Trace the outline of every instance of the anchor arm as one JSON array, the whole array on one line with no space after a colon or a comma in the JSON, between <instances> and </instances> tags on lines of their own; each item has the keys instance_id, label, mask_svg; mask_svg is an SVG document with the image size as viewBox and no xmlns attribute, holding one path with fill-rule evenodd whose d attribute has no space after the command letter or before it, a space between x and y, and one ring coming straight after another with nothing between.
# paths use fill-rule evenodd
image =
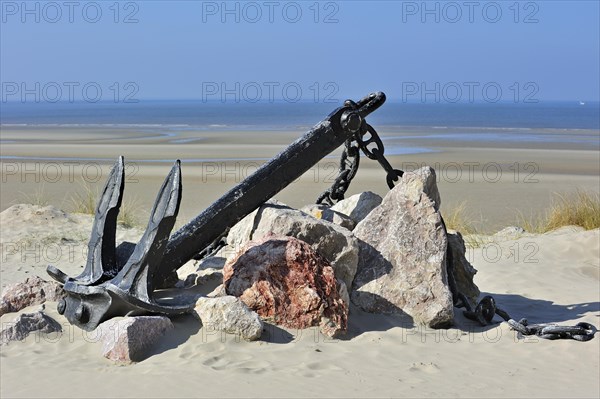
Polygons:
<instances>
[{"instance_id":1,"label":"anchor arm","mask_svg":"<svg viewBox=\"0 0 600 399\"><path fill-rule=\"evenodd\" d=\"M69 277L57 267L51 265L47 265L47 271L50 276L62 284L71 281L83 285L96 285L113 277L119 272L119 265L115 256L115 239L118 215L122 201L125 173L124 160L122 155L112 169L110 173L96 208L91 237L88 246L88 253L86 265L82 273L75 277Z\"/></svg>"}]
</instances>

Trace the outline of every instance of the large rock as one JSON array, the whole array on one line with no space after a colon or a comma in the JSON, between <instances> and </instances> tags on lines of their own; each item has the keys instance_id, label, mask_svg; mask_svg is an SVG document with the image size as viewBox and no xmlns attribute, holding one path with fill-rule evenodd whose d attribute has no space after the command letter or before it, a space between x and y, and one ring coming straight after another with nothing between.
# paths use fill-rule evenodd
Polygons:
<instances>
[{"instance_id":1,"label":"large rock","mask_svg":"<svg viewBox=\"0 0 600 399\"><path fill-rule=\"evenodd\" d=\"M240 299L233 296L223 296L214 298L202 297L197 301L195 310L201 320L204 327L208 327L231 334L237 335L248 341L259 339L262 333L263 328L263 324L257 313L249 309Z\"/></svg>"},{"instance_id":2,"label":"large rock","mask_svg":"<svg viewBox=\"0 0 600 399\"><path fill-rule=\"evenodd\" d=\"M332 337L346 332L348 308L338 293L337 284L333 269L325 259L315 252L309 244L292 237L268 237L261 240L251 242L234 258L228 261L224 268L224 284L227 294L239 297L247 306L255 311L263 318L285 327L302 329L318 325L325 335Z\"/></svg>"},{"instance_id":3,"label":"large rock","mask_svg":"<svg viewBox=\"0 0 600 399\"><path fill-rule=\"evenodd\" d=\"M62 326L55 320L41 311L38 311L34 313L25 313L20 315L11 322L4 326L1 332L0 344L5 345L12 341L22 341L32 332L38 331L44 333L62 332Z\"/></svg>"},{"instance_id":4,"label":"large rock","mask_svg":"<svg viewBox=\"0 0 600 399\"><path fill-rule=\"evenodd\" d=\"M134 316L136 317L114 318L106 321L98 326L103 347L102 348L103 356L116 362L127 364L140 361L144 359L149 355L152 348L168 331L175 328L169 318L162 316Z\"/></svg>"},{"instance_id":5,"label":"large rock","mask_svg":"<svg viewBox=\"0 0 600 399\"><path fill-rule=\"evenodd\" d=\"M25 281L8 286L5 290L2 295L0 306L0 316L6 313L16 312L29 306L41 304L47 301L57 301L65 295L61 286L56 282L44 280L37 276L27 278Z\"/></svg>"},{"instance_id":6,"label":"large rock","mask_svg":"<svg viewBox=\"0 0 600 399\"><path fill-rule=\"evenodd\" d=\"M424 168L414 173L405 173L396 187L387 194L380 205L355 227L354 234L360 241L359 266L353 285L351 298L354 303L369 312L391 312L401 310L412 316L418 322L431 327L447 327L453 323L453 304L448 284L445 260L447 241L438 209L440 201L435 181L435 172L430 168Z\"/></svg>"},{"instance_id":7,"label":"large rock","mask_svg":"<svg viewBox=\"0 0 600 399\"><path fill-rule=\"evenodd\" d=\"M331 207L331 210L335 211L348 216L356 223L358 223L364 219L371 211L381 204L382 198L373 192L367 191L352 196L337 203Z\"/></svg>"},{"instance_id":8,"label":"large rock","mask_svg":"<svg viewBox=\"0 0 600 399\"><path fill-rule=\"evenodd\" d=\"M315 218L303 212L296 210L276 201L272 201L265 204L232 227L227 238L228 244L238 250L252 239L257 240L270 235L295 237L310 244L314 250L328 261L334 269L335 276L343 281L347 287L351 286L356 271L358 260L358 242L351 232L335 224Z\"/></svg>"},{"instance_id":9,"label":"large rock","mask_svg":"<svg viewBox=\"0 0 600 399\"><path fill-rule=\"evenodd\" d=\"M479 289L473 280L477 270L470 264L465 255L466 251L465 244L461 234L458 232L451 233L449 232L447 236L448 246L450 252L447 261L452 263L447 270L451 270L455 281L457 290L468 298L472 304L477 304L480 293Z\"/></svg>"}]
</instances>

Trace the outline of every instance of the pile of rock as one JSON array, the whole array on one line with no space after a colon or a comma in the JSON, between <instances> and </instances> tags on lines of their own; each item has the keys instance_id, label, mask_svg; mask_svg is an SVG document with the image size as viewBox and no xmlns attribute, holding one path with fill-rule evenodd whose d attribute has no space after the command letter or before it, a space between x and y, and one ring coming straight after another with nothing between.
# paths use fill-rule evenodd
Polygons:
<instances>
[{"instance_id":1,"label":"pile of rock","mask_svg":"<svg viewBox=\"0 0 600 399\"><path fill-rule=\"evenodd\" d=\"M47 301L57 301L65 295L60 285L56 282L44 280L37 276L26 278L25 281L8 286L4 291L0 300L0 316L8 313L17 312L27 307L34 305L41 304Z\"/></svg>"},{"instance_id":2,"label":"pile of rock","mask_svg":"<svg viewBox=\"0 0 600 399\"><path fill-rule=\"evenodd\" d=\"M43 304L47 301L57 301L65 295L60 285L54 282L44 280L37 276L26 278L25 281L10 285L5 288L0 299L0 316L9 313L17 312L30 306L38 305L42 305L42 308L33 313L23 313L8 323L3 323L3 327L0 333L0 345L6 345L12 341L21 341L34 332L46 334L63 331L61 325L55 320L43 312L44 308Z\"/></svg>"},{"instance_id":3,"label":"pile of rock","mask_svg":"<svg viewBox=\"0 0 600 399\"><path fill-rule=\"evenodd\" d=\"M227 237L227 245L216 256L189 263L179 270L179 288L210 284L215 290L197 300L195 313L205 326L239 336L246 340L260 339L264 321L295 330L317 326L322 333L330 337L342 336L347 330L351 303L366 312L379 313L402 312L408 314L417 322L433 328L448 328L453 322L453 302L450 283L474 302L480 293L472 279L476 271L465 258L465 247L460 233L447 233L439 211L440 200L434 169L427 167L411 173L405 173L398 184L383 198L371 192L364 192L339 202L330 208L314 204L298 210L276 201L269 201L231 228ZM133 362L144 358L153 344L174 327L168 318L160 316L141 317L108 320L98 328L112 333L102 333L105 356L118 362ZM10 288L3 294L1 312L14 312L33 304L57 300L62 294L58 285L36 278ZM26 320L37 320L28 324L39 330L49 331L54 327L41 326L48 316L27 316ZM2 331L3 340L18 339L14 332Z\"/></svg>"},{"instance_id":4,"label":"pile of rock","mask_svg":"<svg viewBox=\"0 0 600 399\"><path fill-rule=\"evenodd\" d=\"M324 335L335 336L343 334L346 330L350 302L367 312L376 313L405 312L417 322L433 328L444 328L452 325L454 314L449 278L455 283L458 290L474 302L480 293L472 279L476 271L466 259L464 242L460 233L446 233L439 210L441 201L433 168L425 167L412 173L405 173L399 183L383 199L374 193L364 192L339 202L331 208L313 205L297 210L276 201L270 201L248 216L231 229L227 237L229 257L223 270L224 286L217 289L213 296L228 295L237 297L262 318L283 327L302 328L319 325ZM331 267L337 283L328 278Z\"/></svg>"}]
</instances>

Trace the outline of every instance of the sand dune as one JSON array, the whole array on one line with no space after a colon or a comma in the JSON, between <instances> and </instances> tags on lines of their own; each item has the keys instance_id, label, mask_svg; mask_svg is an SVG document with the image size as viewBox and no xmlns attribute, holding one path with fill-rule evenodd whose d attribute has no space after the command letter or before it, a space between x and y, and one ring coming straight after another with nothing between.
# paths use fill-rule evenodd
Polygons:
<instances>
[{"instance_id":1,"label":"sand dune","mask_svg":"<svg viewBox=\"0 0 600 399\"><path fill-rule=\"evenodd\" d=\"M144 362L122 368L103 358L97 337L69 325L65 318L56 313L56 303L46 303L46 311L63 325L63 334L46 337L31 335L23 342L13 342L0 350L2 397L311 397L599 397L600 338L585 343L570 341L548 341L535 338L519 339L504 322L484 328L468 320L456 309L456 327L446 330L431 330L413 324L409 317L369 314L351 308L349 335L343 339L327 339L315 329L294 331L268 325L260 341L252 342L239 341L235 336L205 330L197 319L187 315L174 319L175 329ZM517 238L492 236L479 240L483 244L467 251L468 258L479 271L475 280L482 292L494 295L499 305L516 318L526 317L532 322L554 322L573 324L583 321L598 325L600 318L599 286L600 256L600 230L584 231L577 228L566 228L542 235L525 234ZM38 258L27 256L15 243L23 242L61 249L63 255L69 247L82 248L92 224L89 216L63 214L52 208L38 208L34 213L11 208L0 215L2 255L2 285L22 280L33 273L45 277L44 269L47 263L53 263L69 273L75 273L83 264L83 255L53 257L41 251ZM141 232L135 229L120 229L118 240L135 240ZM14 313L1 316L1 323L8 323L15 317Z\"/></svg>"}]
</instances>

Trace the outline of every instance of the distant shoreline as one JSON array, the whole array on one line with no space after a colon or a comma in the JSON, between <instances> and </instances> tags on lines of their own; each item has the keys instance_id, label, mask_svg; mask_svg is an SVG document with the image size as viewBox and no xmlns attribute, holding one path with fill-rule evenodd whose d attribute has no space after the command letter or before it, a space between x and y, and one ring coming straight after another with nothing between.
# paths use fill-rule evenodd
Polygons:
<instances>
[{"instance_id":1,"label":"distant shoreline","mask_svg":"<svg viewBox=\"0 0 600 399\"><path fill-rule=\"evenodd\" d=\"M233 100L225 102L189 101L141 101L136 103L110 102L87 103L83 102L64 103L6 102L2 104L3 111L0 120L0 126L79 126L94 127L101 126L169 129L226 130L286 130L307 129L325 118L333 111L342 105L342 101L328 102L237 102ZM538 129L600 129L600 106L594 101L581 106L578 102L543 102L451 103L429 98L427 102L401 102L389 101L367 119L375 127L459 127L513 129L529 128Z\"/></svg>"}]
</instances>

